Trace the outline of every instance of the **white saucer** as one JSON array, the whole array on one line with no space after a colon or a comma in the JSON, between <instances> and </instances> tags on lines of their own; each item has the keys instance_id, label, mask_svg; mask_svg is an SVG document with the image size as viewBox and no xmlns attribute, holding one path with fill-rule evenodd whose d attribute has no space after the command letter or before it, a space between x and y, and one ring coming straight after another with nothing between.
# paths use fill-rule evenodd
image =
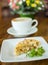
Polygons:
<instances>
[{"instance_id":1,"label":"white saucer","mask_svg":"<svg viewBox=\"0 0 48 65\"><path fill-rule=\"evenodd\" d=\"M14 31L13 27L10 27L7 31L7 33L13 35L15 37L25 37L32 34L36 33L38 30L38 28L32 28L30 32L23 34L17 34L15 30Z\"/></svg>"}]
</instances>

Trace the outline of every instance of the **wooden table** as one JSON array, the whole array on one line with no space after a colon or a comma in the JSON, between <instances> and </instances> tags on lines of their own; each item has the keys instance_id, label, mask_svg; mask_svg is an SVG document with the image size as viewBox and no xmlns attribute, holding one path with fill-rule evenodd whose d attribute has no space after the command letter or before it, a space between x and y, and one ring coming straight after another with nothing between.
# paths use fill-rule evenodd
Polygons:
<instances>
[{"instance_id":1,"label":"wooden table","mask_svg":"<svg viewBox=\"0 0 48 65\"><path fill-rule=\"evenodd\" d=\"M43 13L39 13L41 14L35 16L35 17L38 21L39 25L38 23L38 32L35 33L35 34L28 36L30 37L31 36L32 37L37 36L41 36L45 38L48 43L48 18L44 17ZM15 16L10 17L6 17L4 18L0 17L0 47L1 45L3 40L5 39L14 38L12 35L7 34L7 30L10 26L11 28L11 19L15 17L17 17L17 15ZM37 61L29 62L16 63L2 63L0 62L1 65L48 65L48 59L44 60Z\"/></svg>"}]
</instances>

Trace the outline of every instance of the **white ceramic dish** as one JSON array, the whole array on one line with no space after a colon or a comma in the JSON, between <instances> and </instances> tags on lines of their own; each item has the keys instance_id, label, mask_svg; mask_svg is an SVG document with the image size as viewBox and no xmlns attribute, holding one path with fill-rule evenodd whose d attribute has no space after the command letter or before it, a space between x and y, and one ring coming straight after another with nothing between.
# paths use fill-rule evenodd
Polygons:
<instances>
[{"instance_id":1,"label":"white ceramic dish","mask_svg":"<svg viewBox=\"0 0 48 65\"><path fill-rule=\"evenodd\" d=\"M27 33L21 34L16 33L16 31L12 28L14 27L10 27L7 31L7 33L13 35L15 37L25 37L32 34L36 33L38 31L38 27L37 29L36 27L31 29L31 31Z\"/></svg>"},{"instance_id":2,"label":"white ceramic dish","mask_svg":"<svg viewBox=\"0 0 48 65\"><path fill-rule=\"evenodd\" d=\"M26 33L32 29L30 28L34 28L38 25L38 21L36 19L32 20L32 18L26 17L17 17L19 18L15 18L11 20L12 27L13 27L15 31L19 34L22 33L22 34ZM33 25L31 24L36 23Z\"/></svg>"},{"instance_id":3,"label":"white ceramic dish","mask_svg":"<svg viewBox=\"0 0 48 65\"><path fill-rule=\"evenodd\" d=\"M43 48L44 48L45 52L43 55L44 56L36 57L31 57L33 58L26 57L26 54L23 54L19 56L15 56L14 53L14 49L16 45L17 43L18 45L18 41L19 42L25 39L25 38L12 39L8 39L3 41L1 49L1 62L23 62L32 61L39 60L48 59L48 45L46 41L41 37L29 37L29 39L35 39L40 41ZM28 39L28 38L27 37L27 39Z\"/></svg>"}]
</instances>

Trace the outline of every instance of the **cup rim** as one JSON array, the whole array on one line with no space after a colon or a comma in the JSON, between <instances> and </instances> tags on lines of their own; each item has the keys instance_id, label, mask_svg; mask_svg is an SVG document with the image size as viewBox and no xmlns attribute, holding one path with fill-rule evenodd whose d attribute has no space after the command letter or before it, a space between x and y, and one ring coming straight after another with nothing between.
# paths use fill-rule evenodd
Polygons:
<instances>
[{"instance_id":1,"label":"cup rim","mask_svg":"<svg viewBox=\"0 0 48 65\"><path fill-rule=\"evenodd\" d=\"M14 22L14 19L20 19L25 18L30 20L31 22L32 18L28 17L17 17L19 18L14 18L10 21L16 23L18 23L22 21ZM22 22L24 22L23 20ZM27 20L26 22L28 22Z\"/></svg>"}]
</instances>

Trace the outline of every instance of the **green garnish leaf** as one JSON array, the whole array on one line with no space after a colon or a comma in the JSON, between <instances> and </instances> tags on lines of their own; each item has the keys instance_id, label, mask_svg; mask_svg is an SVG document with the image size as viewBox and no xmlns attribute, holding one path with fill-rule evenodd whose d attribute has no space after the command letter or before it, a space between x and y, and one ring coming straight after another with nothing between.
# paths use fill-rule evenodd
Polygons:
<instances>
[{"instance_id":1,"label":"green garnish leaf","mask_svg":"<svg viewBox=\"0 0 48 65\"><path fill-rule=\"evenodd\" d=\"M28 52L26 56L32 57L37 56L42 56L45 51L42 47L41 47L37 49L37 52L34 48Z\"/></svg>"}]
</instances>

